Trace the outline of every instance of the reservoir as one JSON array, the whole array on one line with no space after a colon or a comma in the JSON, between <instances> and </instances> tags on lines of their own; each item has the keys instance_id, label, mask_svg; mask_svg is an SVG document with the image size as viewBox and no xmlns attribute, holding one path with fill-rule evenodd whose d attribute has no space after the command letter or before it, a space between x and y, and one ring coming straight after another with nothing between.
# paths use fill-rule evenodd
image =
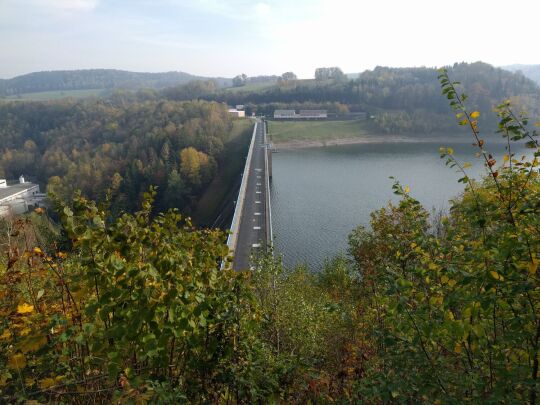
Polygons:
<instances>
[{"instance_id":1,"label":"reservoir","mask_svg":"<svg viewBox=\"0 0 540 405\"><path fill-rule=\"evenodd\" d=\"M455 142L450 144L445 139L438 142L404 143L377 143L285 150L273 154L273 178L271 187L274 242L276 252L283 255L285 265L307 264L311 270L317 271L323 264L325 259L346 251L348 234L358 225L368 226L371 212L385 205L390 201L399 201L392 191L393 180L388 177L393 176L404 186L410 186L410 195L417 199L429 210L448 210L450 199L459 195L464 186L456 181L463 176L445 165L445 160L440 158L439 150L440 146L450 146L454 149L456 158L461 162L470 162L474 166L468 170L470 177L479 177L484 170L481 160L473 155L478 151L469 141ZM488 150L499 160L505 152L504 144L488 144Z\"/></svg>"}]
</instances>

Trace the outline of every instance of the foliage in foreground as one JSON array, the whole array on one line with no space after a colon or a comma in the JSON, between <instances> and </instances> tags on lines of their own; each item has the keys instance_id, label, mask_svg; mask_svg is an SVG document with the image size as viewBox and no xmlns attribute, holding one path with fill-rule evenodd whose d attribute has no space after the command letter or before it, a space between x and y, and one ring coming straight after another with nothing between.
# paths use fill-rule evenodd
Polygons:
<instances>
[{"instance_id":1,"label":"foliage in foreground","mask_svg":"<svg viewBox=\"0 0 540 405\"><path fill-rule=\"evenodd\" d=\"M436 228L430 226L427 212L397 183L394 190L403 197L398 206L391 205L372 214L371 230L357 229L350 237L350 250L362 275L362 289L371 327L366 331L376 351L365 378L358 382L358 392L362 398L403 403L463 402L482 403L538 403L538 390L540 327L540 289L538 267L540 256L540 182L537 169L540 152L535 133L526 130L527 118L514 115L507 102L497 107L500 119L499 131L507 140L507 154L499 166L487 150L478 128L478 112L468 112L463 102L466 96L457 94L457 83L451 83L445 71L440 76L443 93L447 95L460 123L470 127L480 159L484 159L487 175L481 183L473 182L466 174L466 165L456 161L450 148L444 148L441 152L448 165L463 172L462 182L467 185L463 196L454 201L448 216L443 217ZM529 161L524 157L515 156L512 148L517 141L527 141L534 150L534 157Z\"/></svg>"},{"instance_id":2,"label":"foliage in foreground","mask_svg":"<svg viewBox=\"0 0 540 405\"><path fill-rule=\"evenodd\" d=\"M134 215L126 214L107 224L107 211L80 197L75 198L73 207L63 206L62 223L72 248L70 253L30 245L22 222L11 233L19 238L19 247L13 242L7 269L1 273L0 302L2 321L0 328L0 395L4 400L27 399L78 402L107 402L114 398L122 400L147 400L159 398L176 403L184 401L215 401L219 398L236 397L251 398L250 385L258 375L252 364L248 370L242 366L257 350L257 344L249 341L249 332L256 317L250 297L245 290L244 275L218 270L218 263L228 253L220 231L196 231L174 211L150 218L152 194L146 197L142 210Z\"/></svg>"}]
</instances>

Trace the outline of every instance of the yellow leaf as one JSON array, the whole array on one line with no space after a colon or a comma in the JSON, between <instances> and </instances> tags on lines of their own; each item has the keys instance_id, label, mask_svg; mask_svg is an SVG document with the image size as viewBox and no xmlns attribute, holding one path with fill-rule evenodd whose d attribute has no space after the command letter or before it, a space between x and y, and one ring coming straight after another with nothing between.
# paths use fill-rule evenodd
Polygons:
<instances>
[{"instance_id":1,"label":"yellow leaf","mask_svg":"<svg viewBox=\"0 0 540 405\"><path fill-rule=\"evenodd\" d=\"M449 280L449 278L445 275L444 274L441 278L441 282L442 284L446 284Z\"/></svg>"},{"instance_id":2,"label":"yellow leaf","mask_svg":"<svg viewBox=\"0 0 540 405\"><path fill-rule=\"evenodd\" d=\"M461 354L461 344L457 343L456 343L454 350L455 352L459 354L460 352Z\"/></svg>"},{"instance_id":3,"label":"yellow leaf","mask_svg":"<svg viewBox=\"0 0 540 405\"><path fill-rule=\"evenodd\" d=\"M5 386L7 381L10 377L10 374L8 373L3 373L5 374L0 374L0 387L1 387Z\"/></svg>"},{"instance_id":4,"label":"yellow leaf","mask_svg":"<svg viewBox=\"0 0 540 405\"><path fill-rule=\"evenodd\" d=\"M7 340L11 338L11 333L7 328L0 336L0 340Z\"/></svg>"},{"instance_id":5,"label":"yellow leaf","mask_svg":"<svg viewBox=\"0 0 540 405\"><path fill-rule=\"evenodd\" d=\"M19 331L20 336L21 335L22 336L26 336L32 332L32 331L29 327L25 327L23 328Z\"/></svg>"},{"instance_id":6,"label":"yellow leaf","mask_svg":"<svg viewBox=\"0 0 540 405\"><path fill-rule=\"evenodd\" d=\"M46 389L55 385L56 383L54 379L50 378L45 378L39 382L39 385L41 389Z\"/></svg>"},{"instance_id":7,"label":"yellow leaf","mask_svg":"<svg viewBox=\"0 0 540 405\"><path fill-rule=\"evenodd\" d=\"M38 247L34 247L33 252L37 254L41 254L43 253L41 249Z\"/></svg>"},{"instance_id":8,"label":"yellow leaf","mask_svg":"<svg viewBox=\"0 0 540 405\"><path fill-rule=\"evenodd\" d=\"M470 116L473 119L477 119L480 115L481 114L477 111L475 111L471 113Z\"/></svg>"},{"instance_id":9,"label":"yellow leaf","mask_svg":"<svg viewBox=\"0 0 540 405\"><path fill-rule=\"evenodd\" d=\"M451 288L452 287L457 283L456 280L450 279L448 280L448 284Z\"/></svg>"},{"instance_id":10,"label":"yellow leaf","mask_svg":"<svg viewBox=\"0 0 540 405\"><path fill-rule=\"evenodd\" d=\"M26 359L24 355L25 354L19 353L12 356L8 359L8 367L12 369L21 369L25 367L26 365Z\"/></svg>"},{"instance_id":11,"label":"yellow leaf","mask_svg":"<svg viewBox=\"0 0 540 405\"><path fill-rule=\"evenodd\" d=\"M410 191L409 185L408 187L407 185L404 189L404 193L408 194Z\"/></svg>"},{"instance_id":12,"label":"yellow leaf","mask_svg":"<svg viewBox=\"0 0 540 405\"><path fill-rule=\"evenodd\" d=\"M463 168L466 169L471 168L472 166L472 164L468 162L466 162L463 164Z\"/></svg>"},{"instance_id":13,"label":"yellow leaf","mask_svg":"<svg viewBox=\"0 0 540 405\"><path fill-rule=\"evenodd\" d=\"M428 265L428 269L431 270L435 271L439 269L439 266L436 264L432 262L431 261Z\"/></svg>"},{"instance_id":14,"label":"yellow leaf","mask_svg":"<svg viewBox=\"0 0 540 405\"><path fill-rule=\"evenodd\" d=\"M508 162L510 158L509 157L506 153L503 157L504 162Z\"/></svg>"},{"instance_id":15,"label":"yellow leaf","mask_svg":"<svg viewBox=\"0 0 540 405\"><path fill-rule=\"evenodd\" d=\"M24 353L32 352L38 350L47 344L47 340L45 336L41 336L37 335L39 336L31 336L23 340L23 341L19 343L18 348Z\"/></svg>"},{"instance_id":16,"label":"yellow leaf","mask_svg":"<svg viewBox=\"0 0 540 405\"><path fill-rule=\"evenodd\" d=\"M528 269L530 274L533 275L536 273L538 266L538 260L534 260L530 263L529 264L529 269Z\"/></svg>"},{"instance_id":17,"label":"yellow leaf","mask_svg":"<svg viewBox=\"0 0 540 405\"><path fill-rule=\"evenodd\" d=\"M18 313L21 314L25 314L30 313L34 311L34 306L29 304L24 303L20 305L18 305L17 310Z\"/></svg>"},{"instance_id":18,"label":"yellow leaf","mask_svg":"<svg viewBox=\"0 0 540 405\"><path fill-rule=\"evenodd\" d=\"M452 155L454 152L453 148L447 148L447 154Z\"/></svg>"},{"instance_id":19,"label":"yellow leaf","mask_svg":"<svg viewBox=\"0 0 540 405\"><path fill-rule=\"evenodd\" d=\"M500 274L495 271L490 271L491 276L496 280L500 281L504 281L504 277L500 275Z\"/></svg>"}]
</instances>

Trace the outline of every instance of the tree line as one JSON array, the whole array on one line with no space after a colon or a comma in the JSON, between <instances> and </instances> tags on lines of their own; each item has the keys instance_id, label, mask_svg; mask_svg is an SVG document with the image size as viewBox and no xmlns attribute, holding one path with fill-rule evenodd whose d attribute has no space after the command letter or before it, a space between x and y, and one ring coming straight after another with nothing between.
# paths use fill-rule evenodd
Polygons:
<instances>
[{"instance_id":1,"label":"tree line","mask_svg":"<svg viewBox=\"0 0 540 405\"><path fill-rule=\"evenodd\" d=\"M437 70L433 68L399 68L377 67L373 70L361 73L357 79L347 79L338 68L322 68L317 70L317 80L295 80L287 85L277 85L266 89L238 93L222 92L211 97L232 104L252 104L257 105L279 103L283 105L303 103L320 104L332 102L346 104L351 111L365 111L375 116L379 116L377 123L381 131L394 133L447 132L453 128L451 119L446 113L445 101L440 96L436 78ZM491 110L501 99L511 99L518 109L522 108L532 113L540 112L540 89L537 84L519 73L514 73L480 62L470 64L460 63L448 68L449 72L468 89L469 103L479 109L486 112L481 119L484 124L491 125L497 119ZM431 121L430 125L425 125L426 120Z\"/></svg>"},{"instance_id":2,"label":"tree line","mask_svg":"<svg viewBox=\"0 0 540 405\"><path fill-rule=\"evenodd\" d=\"M70 198L77 189L91 199L103 199L110 189L114 211L133 211L137 206L137 202L150 185L158 186L156 206L159 210L175 207L189 213L196 201L219 169L217 163L231 132L232 122L228 115L226 105L214 102L198 101L181 102L163 99L142 101L120 97L112 100L63 101L42 103L0 103L0 177L14 179L23 173L64 198Z\"/></svg>"}]
</instances>

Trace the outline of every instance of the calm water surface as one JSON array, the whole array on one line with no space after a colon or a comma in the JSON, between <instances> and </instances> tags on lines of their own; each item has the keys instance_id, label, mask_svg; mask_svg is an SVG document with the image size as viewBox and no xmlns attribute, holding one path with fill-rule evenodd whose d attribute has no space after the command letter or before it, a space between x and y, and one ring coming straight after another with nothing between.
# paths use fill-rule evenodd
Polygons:
<instances>
[{"instance_id":1,"label":"calm water surface","mask_svg":"<svg viewBox=\"0 0 540 405\"><path fill-rule=\"evenodd\" d=\"M369 214L391 200L398 201L391 191L393 182L388 176L393 176L404 185L410 186L412 196L416 198L428 209L443 210L449 207L448 201L463 191L463 184L456 182L461 176L453 169L446 167L438 152L439 148L445 142L435 143L390 143L338 146L320 148L284 150L273 155L272 209L275 246L277 251L283 255L285 264L289 266L299 263L307 263L312 270L318 270L326 258L347 250L347 235L357 226L369 224ZM477 177L483 169L480 161L474 157L475 151L469 142L451 144L458 159L474 163L469 172ZM504 144L492 146L490 150L496 157L504 154Z\"/></svg>"}]
</instances>

